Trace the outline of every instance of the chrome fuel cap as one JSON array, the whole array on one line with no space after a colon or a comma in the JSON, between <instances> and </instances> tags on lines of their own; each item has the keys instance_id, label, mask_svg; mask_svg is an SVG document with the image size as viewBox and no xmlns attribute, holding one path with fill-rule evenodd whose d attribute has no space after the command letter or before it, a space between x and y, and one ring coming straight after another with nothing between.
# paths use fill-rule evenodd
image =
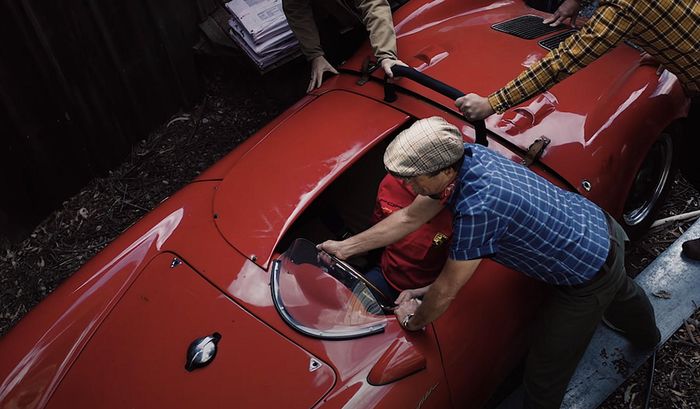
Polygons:
<instances>
[{"instance_id":1,"label":"chrome fuel cap","mask_svg":"<svg viewBox=\"0 0 700 409\"><path fill-rule=\"evenodd\" d=\"M211 335L199 338L193 341L190 345L187 352L187 359L185 367L186 371L192 371L196 369L204 367L211 363L215 357L217 352L217 344L221 338L220 334L215 332Z\"/></svg>"}]
</instances>

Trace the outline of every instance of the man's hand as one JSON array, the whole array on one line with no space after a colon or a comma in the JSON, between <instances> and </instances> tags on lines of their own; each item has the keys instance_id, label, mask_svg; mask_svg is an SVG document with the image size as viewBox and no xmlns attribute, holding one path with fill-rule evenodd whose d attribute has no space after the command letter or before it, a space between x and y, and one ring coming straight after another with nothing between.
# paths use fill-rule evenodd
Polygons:
<instances>
[{"instance_id":1,"label":"man's hand","mask_svg":"<svg viewBox=\"0 0 700 409\"><path fill-rule=\"evenodd\" d=\"M422 302L414 298L400 304L394 311L396 317L398 321L406 330L413 331L417 331L423 328L421 327L416 328L410 325L410 319L408 325L404 326L404 323L409 314L414 314Z\"/></svg>"},{"instance_id":2,"label":"man's hand","mask_svg":"<svg viewBox=\"0 0 700 409\"><path fill-rule=\"evenodd\" d=\"M307 88L307 92L309 92L316 88L320 87L322 83L323 79L323 74L326 72L330 72L334 74L338 74L337 70L326 60L324 56L319 56L311 59L311 79Z\"/></svg>"},{"instance_id":3,"label":"man's hand","mask_svg":"<svg viewBox=\"0 0 700 409\"><path fill-rule=\"evenodd\" d=\"M422 288L405 290L401 292L395 301L395 305L400 305L413 299L421 297L427 292L430 287L430 285Z\"/></svg>"},{"instance_id":4,"label":"man's hand","mask_svg":"<svg viewBox=\"0 0 700 409\"><path fill-rule=\"evenodd\" d=\"M317 245L317 249L322 250L342 260L346 259L352 255L348 253L344 245L345 241L340 241L328 240L324 242Z\"/></svg>"},{"instance_id":5,"label":"man's hand","mask_svg":"<svg viewBox=\"0 0 700 409\"><path fill-rule=\"evenodd\" d=\"M549 24L554 27L562 24L566 20L570 20L570 24L574 27L576 18L581 7L579 0L565 0L559 7L552 16L548 18L543 20L543 24Z\"/></svg>"},{"instance_id":6,"label":"man's hand","mask_svg":"<svg viewBox=\"0 0 700 409\"><path fill-rule=\"evenodd\" d=\"M650 66L655 67L657 68L656 73L657 75L661 75L662 71L663 73L664 68L655 58L646 52L642 52L640 56L640 60L639 65L642 66Z\"/></svg>"},{"instance_id":7,"label":"man's hand","mask_svg":"<svg viewBox=\"0 0 700 409\"><path fill-rule=\"evenodd\" d=\"M481 120L495 113L494 109L491 106L487 98L476 94L471 93L456 99L455 104L468 120Z\"/></svg>"},{"instance_id":8,"label":"man's hand","mask_svg":"<svg viewBox=\"0 0 700 409\"><path fill-rule=\"evenodd\" d=\"M396 59L396 60L386 58L388 59L383 59L380 63L382 68L385 72L386 74L389 78L393 78L393 74L391 70L391 67L395 65L405 66L409 66L400 60Z\"/></svg>"}]
</instances>

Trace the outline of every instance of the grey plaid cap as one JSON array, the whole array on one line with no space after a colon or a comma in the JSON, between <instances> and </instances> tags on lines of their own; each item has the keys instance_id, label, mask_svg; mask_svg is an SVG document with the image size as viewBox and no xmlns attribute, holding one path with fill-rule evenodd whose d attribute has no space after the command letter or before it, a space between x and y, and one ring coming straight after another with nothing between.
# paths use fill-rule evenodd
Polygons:
<instances>
[{"instance_id":1,"label":"grey plaid cap","mask_svg":"<svg viewBox=\"0 0 700 409\"><path fill-rule=\"evenodd\" d=\"M387 170L395 176L408 178L431 173L447 167L458 161L464 155L464 143L459 129L441 117L436 116L416 121L411 127L401 132L388 146L384 155L384 163Z\"/></svg>"}]
</instances>

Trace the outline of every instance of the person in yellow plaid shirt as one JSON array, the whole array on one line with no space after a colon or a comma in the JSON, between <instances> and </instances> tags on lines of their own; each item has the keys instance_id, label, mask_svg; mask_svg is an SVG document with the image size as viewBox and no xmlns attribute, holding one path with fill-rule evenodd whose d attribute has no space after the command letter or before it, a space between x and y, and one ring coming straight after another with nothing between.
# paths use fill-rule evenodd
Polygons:
<instances>
[{"instance_id":1,"label":"person in yellow plaid shirt","mask_svg":"<svg viewBox=\"0 0 700 409\"><path fill-rule=\"evenodd\" d=\"M645 51L640 64L660 64L678 77L686 93L692 100L688 118L690 133L686 141L687 156L681 164L685 178L700 190L700 173L692 158L700 152L700 0L601 0L593 16L573 35L569 37L542 59L528 68L502 88L486 97L471 93L457 99L455 103L468 119L480 120L494 113L500 113L548 89L565 78L586 66L615 46L624 39L628 39ZM581 0L565 0L552 17L545 19L544 23L557 25L567 20L573 22L581 7ZM683 254L690 258L700 260L700 238L684 242Z\"/></svg>"},{"instance_id":2,"label":"person in yellow plaid shirt","mask_svg":"<svg viewBox=\"0 0 700 409\"><path fill-rule=\"evenodd\" d=\"M690 96L700 93L700 3L696 0L602 0L590 20L575 34L569 37L542 59L528 68L503 88L486 97L469 94L456 100L456 104L469 119L482 119L496 112L500 113L546 90L568 76L589 64L619 43L622 39L630 39L666 68L678 77ZM579 0L566 0L552 17L543 22L555 23L574 18L580 8Z\"/></svg>"}]
</instances>

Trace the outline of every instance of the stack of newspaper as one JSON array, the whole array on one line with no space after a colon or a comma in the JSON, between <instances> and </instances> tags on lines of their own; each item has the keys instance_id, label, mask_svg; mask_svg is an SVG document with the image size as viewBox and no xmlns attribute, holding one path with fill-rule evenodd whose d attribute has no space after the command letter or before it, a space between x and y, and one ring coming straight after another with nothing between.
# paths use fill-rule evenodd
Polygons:
<instances>
[{"instance_id":1,"label":"stack of newspaper","mask_svg":"<svg viewBox=\"0 0 700 409\"><path fill-rule=\"evenodd\" d=\"M260 69L264 70L283 59L298 52L298 43L287 23L282 7L282 0L233 0L226 3L226 7L234 16L229 20L230 34L233 39L257 65Z\"/></svg>"}]
</instances>

